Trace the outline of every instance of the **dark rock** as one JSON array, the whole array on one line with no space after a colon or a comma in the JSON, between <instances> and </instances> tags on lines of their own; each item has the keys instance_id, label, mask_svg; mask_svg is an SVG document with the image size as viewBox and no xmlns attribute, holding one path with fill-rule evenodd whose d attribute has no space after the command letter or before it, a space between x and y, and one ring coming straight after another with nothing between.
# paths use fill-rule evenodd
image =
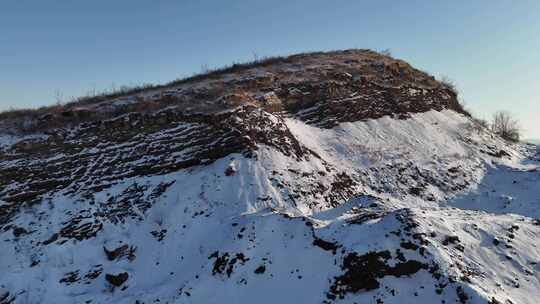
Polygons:
<instances>
[{"instance_id":1,"label":"dark rock","mask_svg":"<svg viewBox=\"0 0 540 304\"><path fill-rule=\"evenodd\" d=\"M459 300L461 304L466 304L469 299L469 297L465 292L463 288L464 287L459 286L456 288L456 292Z\"/></svg>"},{"instance_id":2,"label":"dark rock","mask_svg":"<svg viewBox=\"0 0 540 304\"><path fill-rule=\"evenodd\" d=\"M111 274L106 274L105 279L112 285L116 287L118 287L125 283L128 280L129 276L127 272L123 272L115 275Z\"/></svg>"},{"instance_id":3,"label":"dark rock","mask_svg":"<svg viewBox=\"0 0 540 304\"><path fill-rule=\"evenodd\" d=\"M412 195L416 196L420 196L423 193L424 189L419 187L413 187L409 189L409 193Z\"/></svg>"},{"instance_id":4,"label":"dark rock","mask_svg":"<svg viewBox=\"0 0 540 304\"><path fill-rule=\"evenodd\" d=\"M13 228L13 233L14 237L18 238L19 237L23 235L29 234L27 233L29 232L25 229L21 227L17 227Z\"/></svg>"},{"instance_id":5,"label":"dark rock","mask_svg":"<svg viewBox=\"0 0 540 304\"><path fill-rule=\"evenodd\" d=\"M135 258L135 254L136 248L132 246L130 248L130 246L126 244L122 246L110 251L104 246L103 245L103 249L109 261L112 261L126 256L129 261L133 261Z\"/></svg>"},{"instance_id":6,"label":"dark rock","mask_svg":"<svg viewBox=\"0 0 540 304\"><path fill-rule=\"evenodd\" d=\"M489 303L490 304L503 304L503 303L499 301L494 297L493 296Z\"/></svg>"},{"instance_id":7,"label":"dark rock","mask_svg":"<svg viewBox=\"0 0 540 304\"><path fill-rule=\"evenodd\" d=\"M421 262L413 260L395 263L393 267L387 263L391 258L390 252L385 251L379 252L370 252L360 256L356 253L350 253L344 258L342 268L345 272L343 275L336 277L334 283L331 285L329 294L337 296L341 298L347 293L355 293L361 291L366 291L378 289L380 285L378 280L386 276L392 276L399 277L412 275L423 269L428 269L427 265Z\"/></svg>"},{"instance_id":8,"label":"dark rock","mask_svg":"<svg viewBox=\"0 0 540 304\"><path fill-rule=\"evenodd\" d=\"M325 241L319 238L315 237L314 242L313 240L313 245L321 248L326 251L331 251L334 253L332 254L336 254L337 249L341 247L341 246L336 243L332 242Z\"/></svg>"},{"instance_id":9,"label":"dark rock","mask_svg":"<svg viewBox=\"0 0 540 304\"><path fill-rule=\"evenodd\" d=\"M420 247L419 246L409 241L410 242L401 242L400 245L402 248L415 251L416 250Z\"/></svg>"},{"instance_id":10,"label":"dark rock","mask_svg":"<svg viewBox=\"0 0 540 304\"><path fill-rule=\"evenodd\" d=\"M442 244L446 246L450 244L456 244L460 242L459 237L457 236L448 236L443 240Z\"/></svg>"},{"instance_id":11,"label":"dark rock","mask_svg":"<svg viewBox=\"0 0 540 304\"><path fill-rule=\"evenodd\" d=\"M0 289L0 304L11 304L15 303L16 298L15 295L11 294L7 291L1 288Z\"/></svg>"},{"instance_id":12,"label":"dark rock","mask_svg":"<svg viewBox=\"0 0 540 304\"><path fill-rule=\"evenodd\" d=\"M237 253L232 259L228 252L221 255L216 251L207 258L210 259L215 259L212 271L213 275L226 273L228 277L230 277L237 263L243 265L250 259L245 257L244 253Z\"/></svg>"},{"instance_id":13,"label":"dark rock","mask_svg":"<svg viewBox=\"0 0 540 304\"><path fill-rule=\"evenodd\" d=\"M506 157L510 157L511 155L507 152L503 150L498 151L496 154L495 152L495 156L499 158Z\"/></svg>"},{"instance_id":14,"label":"dark rock","mask_svg":"<svg viewBox=\"0 0 540 304\"><path fill-rule=\"evenodd\" d=\"M49 239L43 242L44 245L46 245L50 244L54 242L59 239L59 235L58 233L54 233Z\"/></svg>"},{"instance_id":15,"label":"dark rock","mask_svg":"<svg viewBox=\"0 0 540 304\"><path fill-rule=\"evenodd\" d=\"M266 269L265 265L262 265L260 266L256 269L255 269L254 273L257 274L262 274L264 273Z\"/></svg>"},{"instance_id":16,"label":"dark rock","mask_svg":"<svg viewBox=\"0 0 540 304\"><path fill-rule=\"evenodd\" d=\"M154 236L158 242L160 242L165 238L167 231L167 229L163 229L159 231L151 231L152 236Z\"/></svg>"},{"instance_id":17,"label":"dark rock","mask_svg":"<svg viewBox=\"0 0 540 304\"><path fill-rule=\"evenodd\" d=\"M235 174L236 173L236 169L233 167L235 166L229 165L226 169L224 173L226 177L227 176L231 176Z\"/></svg>"},{"instance_id":18,"label":"dark rock","mask_svg":"<svg viewBox=\"0 0 540 304\"><path fill-rule=\"evenodd\" d=\"M79 281L80 279L79 275L79 271L71 271L73 272L66 273L59 282L61 283L65 283L66 285L70 285L74 283Z\"/></svg>"}]
</instances>

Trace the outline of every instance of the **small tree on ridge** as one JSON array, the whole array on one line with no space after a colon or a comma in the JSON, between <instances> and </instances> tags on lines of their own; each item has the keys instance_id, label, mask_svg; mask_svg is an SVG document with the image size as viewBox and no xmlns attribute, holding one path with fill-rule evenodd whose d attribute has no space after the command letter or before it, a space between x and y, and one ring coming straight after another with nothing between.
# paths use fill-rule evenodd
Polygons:
<instances>
[{"instance_id":1,"label":"small tree on ridge","mask_svg":"<svg viewBox=\"0 0 540 304\"><path fill-rule=\"evenodd\" d=\"M520 130L518 121L509 113L504 111L499 111L494 114L492 121L491 127L492 131L500 136L504 139L513 142L518 142L520 139Z\"/></svg>"}]
</instances>

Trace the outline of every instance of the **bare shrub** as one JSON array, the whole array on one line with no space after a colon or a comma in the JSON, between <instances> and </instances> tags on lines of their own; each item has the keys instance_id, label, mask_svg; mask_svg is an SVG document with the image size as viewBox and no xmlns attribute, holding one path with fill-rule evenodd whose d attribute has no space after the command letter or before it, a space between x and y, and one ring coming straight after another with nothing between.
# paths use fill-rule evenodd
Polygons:
<instances>
[{"instance_id":1,"label":"bare shrub","mask_svg":"<svg viewBox=\"0 0 540 304\"><path fill-rule=\"evenodd\" d=\"M468 109L466 103L463 99L459 98L459 90L456 84L452 79L447 76L443 76L439 81L443 87L453 94L454 96L457 100L457 111L467 116L472 117L474 116L471 113Z\"/></svg>"},{"instance_id":2,"label":"bare shrub","mask_svg":"<svg viewBox=\"0 0 540 304\"><path fill-rule=\"evenodd\" d=\"M518 142L520 139L520 130L519 123L509 112L503 111L499 111L494 114L491 125L491 128L494 133L500 136L504 139L513 142Z\"/></svg>"},{"instance_id":3,"label":"bare shrub","mask_svg":"<svg viewBox=\"0 0 540 304\"><path fill-rule=\"evenodd\" d=\"M447 76L443 76L440 81L444 87L451 91L457 96L459 92L456 84L452 79Z\"/></svg>"},{"instance_id":4,"label":"bare shrub","mask_svg":"<svg viewBox=\"0 0 540 304\"><path fill-rule=\"evenodd\" d=\"M380 50L380 54L388 57L392 57L392 53L390 49L385 49L381 51Z\"/></svg>"},{"instance_id":5,"label":"bare shrub","mask_svg":"<svg viewBox=\"0 0 540 304\"><path fill-rule=\"evenodd\" d=\"M484 119L478 118L473 118L473 120L475 123L476 124L483 129L489 129L490 127L490 125L488 121Z\"/></svg>"}]
</instances>

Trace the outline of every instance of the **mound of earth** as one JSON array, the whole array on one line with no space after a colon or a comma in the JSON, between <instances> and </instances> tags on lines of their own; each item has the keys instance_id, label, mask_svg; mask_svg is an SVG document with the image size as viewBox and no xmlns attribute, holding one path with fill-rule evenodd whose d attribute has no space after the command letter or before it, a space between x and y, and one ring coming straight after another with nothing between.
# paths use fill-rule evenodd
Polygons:
<instances>
[{"instance_id":1,"label":"mound of earth","mask_svg":"<svg viewBox=\"0 0 540 304\"><path fill-rule=\"evenodd\" d=\"M0 123L6 130L0 137L0 303L456 303L534 303L540 294L540 207L540 160L535 146L507 143L482 127L461 108L454 90L404 62L365 49L296 55L241 66L109 100L68 106L63 111L23 117L24 123L7 119Z\"/></svg>"}]
</instances>

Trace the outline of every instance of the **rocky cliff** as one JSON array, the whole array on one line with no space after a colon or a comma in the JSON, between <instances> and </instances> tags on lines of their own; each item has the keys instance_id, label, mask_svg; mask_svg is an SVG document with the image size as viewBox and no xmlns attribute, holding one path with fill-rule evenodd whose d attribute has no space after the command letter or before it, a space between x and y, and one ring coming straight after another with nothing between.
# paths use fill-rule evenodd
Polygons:
<instances>
[{"instance_id":1,"label":"rocky cliff","mask_svg":"<svg viewBox=\"0 0 540 304\"><path fill-rule=\"evenodd\" d=\"M364 49L333 52L304 54L241 65L108 100L68 105L62 108L1 121L5 131L0 137L0 239L0 303L380 303L533 303L540 287L540 269L538 187L538 159L532 146L507 144L473 121L460 105L453 89L402 61Z\"/></svg>"}]
</instances>

